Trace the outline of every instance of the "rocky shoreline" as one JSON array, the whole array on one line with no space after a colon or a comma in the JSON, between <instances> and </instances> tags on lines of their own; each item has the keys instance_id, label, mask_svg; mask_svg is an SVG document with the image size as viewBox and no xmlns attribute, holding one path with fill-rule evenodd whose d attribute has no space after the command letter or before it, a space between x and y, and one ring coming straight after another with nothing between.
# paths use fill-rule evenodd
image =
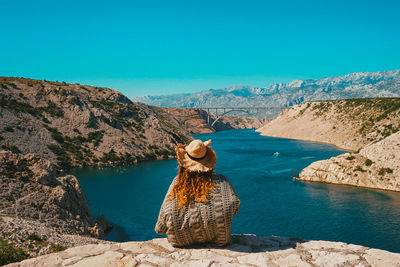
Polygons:
<instances>
[{"instance_id":1,"label":"rocky shoreline","mask_svg":"<svg viewBox=\"0 0 400 267\"><path fill-rule=\"evenodd\" d=\"M262 135L328 143L354 152L341 155L325 160L314 162L300 172L296 180L340 184L395 191L400 191L400 98L376 98L374 99L355 99L331 101L320 101L298 105L285 111L277 118L258 130Z\"/></svg>"},{"instance_id":2,"label":"rocky shoreline","mask_svg":"<svg viewBox=\"0 0 400 267\"><path fill-rule=\"evenodd\" d=\"M155 239L143 242L135 242L100 244L95 244L71 248L64 251L26 260L19 263L14 263L6 266L13 267L38 266L305 266L380 266L385 267L398 266L400 259L400 254L366 247L338 242L320 241L310 241L293 238L271 237L266 237L250 235L233 235L231 244L226 247L198 246L184 249L172 247L165 238Z\"/></svg>"},{"instance_id":3,"label":"rocky shoreline","mask_svg":"<svg viewBox=\"0 0 400 267\"><path fill-rule=\"evenodd\" d=\"M400 131L378 142L368 145L357 153L347 153L330 159L314 162L310 165L301 171L297 180L341 184L378 189L396 191L400 191Z\"/></svg>"}]
</instances>

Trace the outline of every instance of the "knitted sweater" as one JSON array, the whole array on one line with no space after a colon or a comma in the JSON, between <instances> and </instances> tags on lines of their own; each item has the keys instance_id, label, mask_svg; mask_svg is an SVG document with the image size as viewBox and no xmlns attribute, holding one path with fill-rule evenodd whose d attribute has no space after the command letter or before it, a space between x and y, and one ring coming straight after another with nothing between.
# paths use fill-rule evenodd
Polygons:
<instances>
[{"instance_id":1,"label":"knitted sweater","mask_svg":"<svg viewBox=\"0 0 400 267\"><path fill-rule=\"evenodd\" d=\"M202 202L194 201L188 205L178 209L178 200L169 198L170 193L178 177L176 177L171 184L162 204L155 230L159 234L166 234L167 238L171 245L179 247L202 243L212 243L219 246L227 245L230 241L231 235L231 225L233 216L239 212L240 201L230 181L223 175L214 174L212 179L215 184L213 188L207 197L207 202Z\"/></svg>"}]
</instances>

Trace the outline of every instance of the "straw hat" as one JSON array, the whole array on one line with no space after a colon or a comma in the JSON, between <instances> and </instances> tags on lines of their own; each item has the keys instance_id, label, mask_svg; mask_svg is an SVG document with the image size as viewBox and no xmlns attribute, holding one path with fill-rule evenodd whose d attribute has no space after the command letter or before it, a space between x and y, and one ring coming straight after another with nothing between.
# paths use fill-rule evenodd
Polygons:
<instances>
[{"instance_id":1,"label":"straw hat","mask_svg":"<svg viewBox=\"0 0 400 267\"><path fill-rule=\"evenodd\" d=\"M203 143L201 140L196 140L192 141L189 145L178 144L176 148L177 160L180 166L185 168L190 171L197 172L206 172L214 169L216 162L216 153L210 148L211 139Z\"/></svg>"}]
</instances>

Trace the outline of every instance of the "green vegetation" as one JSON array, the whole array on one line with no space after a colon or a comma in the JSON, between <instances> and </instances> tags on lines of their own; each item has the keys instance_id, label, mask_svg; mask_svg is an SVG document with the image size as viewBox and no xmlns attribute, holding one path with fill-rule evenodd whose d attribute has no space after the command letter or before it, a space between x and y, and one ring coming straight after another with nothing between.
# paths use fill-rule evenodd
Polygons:
<instances>
[{"instance_id":1,"label":"green vegetation","mask_svg":"<svg viewBox=\"0 0 400 267\"><path fill-rule=\"evenodd\" d=\"M64 143L64 138L62 134L62 133L59 132L57 128L53 128L48 126L49 125L43 124L43 127L47 129L51 134L51 137L56 141L61 144Z\"/></svg>"},{"instance_id":2,"label":"green vegetation","mask_svg":"<svg viewBox=\"0 0 400 267\"><path fill-rule=\"evenodd\" d=\"M96 147L100 144L104 135L104 131L98 131L90 132L86 138L80 135L73 137L66 136L64 137L59 133L63 139L60 139L60 137L57 133L56 129L46 126L52 133L53 138L57 141L62 141L57 143L60 145L52 144L46 145L56 156L57 164L64 169L69 169L75 165L89 165L92 161L97 162L98 161L86 144L91 142Z\"/></svg>"},{"instance_id":3,"label":"green vegetation","mask_svg":"<svg viewBox=\"0 0 400 267\"><path fill-rule=\"evenodd\" d=\"M6 132L14 132L14 131L13 127L9 126L6 126L6 128L5 126L3 130Z\"/></svg>"},{"instance_id":4,"label":"green vegetation","mask_svg":"<svg viewBox=\"0 0 400 267\"><path fill-rule=\"evenodd\" d=\"M6 145L2 145L1 148L5 150L9 150L14 153L18 154L22 152L18 149L18 147L14 145L9 146L7 145Z\"/></svg>"},{"instance_id":5,"label":"green vegetation","mask_svg":"<svg viewBox=\"0 0 400 267\"><path fill-rule=\"evenodd\" d=\"M389 168L381 168L380 170L379 168L378 174L380 175L384 175L385 173L389 173L389 174L393 173L393 169Z\"/></svg>"},{"instance_id":6,"label":"green vegetation","mask_svg":"<svg viewBox=\"0 0 400 267\"><path fill-rule=\"evenodd\" d=\"M362 167L358 165L357 165L355 169L354 168L355 171L366 172L366 170L362 169Z\"/></svg>"},{"instance_id":7,"label":"green vegetation","mask_svg":"<svg viewBox=\"0 0 400 267\"><path fill-rule=\"evenodd\" d=\"M80 86L80 88L88 92L90 92L90 90L83 86Z\"/></svg>"},{"instance_id":8,"label":"green vegetation","mask_svg":"<svg viewBox=\"0 0 400 267\"><path fill-rule=\"evenodd\" d=\"M94 128L98 127L97 121L96 118L92 117L90 117L88 122L86 124L87 127L90 128Z\"/></svg>"},{"instance_id":9,"label":"green vegetation","mask_svg":"<svg viewBox=\"0 0 400 267\"><path fill-rule=\"evenodd\" d=\"M353 156L349 156L345 158L347 159L345 160L352 160L356 158Z\"/></svg>"},{"instance_id":10,"label":"green vegetation","mask_svg":"<svg viewBox=\"0 0 400 267\"><path fill-rule=\"evenodd\" d=\"M63 245L54 243L51 243L50 246L50 250L53 252L59 252L65 250L67 247Z\"/></svg>"},{"instance_id":11,"label":"green vegetation","mask_svg":"<svg viewBox=\"0 0 400 267\"><path fill-rule=\"evenodd\" d=\"M5 265L14 262L18 262L27 259L30 255L23 250L23 249L16 247L2 238L0 238L0 266Z\"/></svg>"},{"instance_id":12,"label":"green vegetation","mask_svg":"<svg viewBox=\"0 0 400 267\"><path fill-rule=\"evenodd\" d=\"M90 132L88 135L87 141L89 142L93 142L94 146L97 147L100 143L101 142L104 135L104 131L102 130L103 131L98 131Z\"/></svg>"},{"instance_id":13,"label":"green vegetation","mask_svg":"<svg viewBox=\"0 0 400 267\"><path fill-rule=\"evenodd\" d=\"M131 129L133 128L141 132L143 131L143 123L141 118L139 115L139 110L134 103L125 104L118 102L113 101L109 101L102 99L98 101L89 101L93 106L97 108L102 109L111 115L111 119L104 117L106 116L101 116L100 119L101 120L112 127L119 129L121 128L121 126Z\"/></svg>"},{"instance_id":14,"label":"green vegetation","mask_svg":"<svg viewBox=\"0 0 400 267\"><path fill-rule=\"evenodd\" d=\"M79 105L80 103L79 98L77 97L73 97L69 99L68 102L69 104L74 105Z\"/></svg>"},{"instance_id":15,"label":"green vegetation","mask_svg":"<svg viewBox=\"0 0 400 267\"><path fill-rule=\"evenodd\" d=\"M100 157L99 161L103 163L122 164L129 164L133 163L136 158L132 155L126 152L125 153L125 154L120 153L118 154L112 149L107 153L103 153L102 157Z\"/></svg>"},{"instance_id":16,"label":"green vegetation","mask_svg":"<svg viewBox=\"0 0 400 267\"><path fill-rule=\"evenodd\" d=\"M69 169L72 167L71 160L71 159L64 149L64 148L58 145L50 144L47 145L47 146L56 156L57 161L57 165L64 169Z\"/></svg>"},{"instance_id":17,"label":"green vegetation","mask_svg":"<svg viewBox=\"0 0 400 267\"><path fill-rule=\"evenodd\" d=\"M24 158L23 160L19 160L18 166L17 166L10 162L6 163L5 163L0 167L2 167L2 171L5 179L13 179L28 180L31 175L32 177L33 173L27 166L27 162Z\"/></svg>"},{"instance_id":18,"label":"green vegetation","mask_svg":"<svg viewBox=\"0 0 400 267\"><path fill-rule=\"evenodd\" d=\"M368 159L365 160L365 165L367 166L371 166L373 164L372 160Z\"/></svg>"},{"instance_id":19,"label":"green vegetation","mask_svg":"<svg viewBox=\"0 0 400 267\"><path fill-rule=\"evenodd\" d=\"M53 102L49 100L48 99L47 106L48 107L42 107L38 108L40 109L47 113L53 117L63 117L64 115L64 111Z\"/></svg>"},{"instance_id":20,"label":"green vegetation","mask_svg":"<svg viewBox=\"0 0 400 267\"><path fill-rule=\"evenodd\" d=\"M360 99L355 99L333 100L315 102L310 104L315 116L327 116L327 111L332 107L334 107L335 111L338 114L337 119L341 124L347 121L351 121L356 124L359 123L358 133L365 137L369 134L375 132L379 135L372 134L366 139L369 141L378 141L400 130L400 98L362 98ZM387 124L389 119L393 123Z\"/></svg>"},{"instance_id":21,"label":"green vegetation","mask_svg":"<svg viewBox=\"0 0 400 267\"><path fill-rule=\"evenodd\" d=\"M5 108L7 108L18 113L27 113L37 118L41 118L44 122L49 123L47 119L43 114L44 111L53 117L63 117L64 113L63 110L54 103L50 101L47 102L47 107L33 107L29 104L24 102L20 102L14 99L9 99L1 96L0 101L0 107Z\"/></svg>"},{"instance_id":22,"label":"green vegetation","mask_svg":"<svg viewBox=\"0 0 400 267\"><path fill-rule=\"evenodd\" d=\"M42 238L35 233L29 233L28 238L29 240L41 242L43 241Z\"/></svg>"}]
</instances>

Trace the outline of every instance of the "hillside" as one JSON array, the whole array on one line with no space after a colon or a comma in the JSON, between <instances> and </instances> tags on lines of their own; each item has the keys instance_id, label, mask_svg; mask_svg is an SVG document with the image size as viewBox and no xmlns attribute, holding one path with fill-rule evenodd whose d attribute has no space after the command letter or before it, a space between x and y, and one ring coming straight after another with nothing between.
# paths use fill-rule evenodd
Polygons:
<instances>
[{"instance_id":1,"label":"hillside","mask_svg":"<svg viewBox=\"0 0 400 267\"><path fill-rule=\"evenodd\" d=\"M198 93L155 96L149 96L137 97L136 100L148 104L167 107L198 107L237 106L277 106L286 107L308 101L356 98L377 97L400 97L400 70L393 71L363 72L350 74L343 76L330 77L319 79L295 80L289 83L280 83L261 88L257 87L236 86L219 89L204 90ZM263 119L264 114L259 113L258 116ZM269 114L273 117L278 114Z\"/></svg>"},{"instance_id":2,"label":"hillside","mask_svg":"<svg viewBox=\"0 0 400 267\"><path fill-rule=\"evenodd\" d=\"M344 184L363 187L374 188L396 191L400 191L400 132L396 132L390 136L376 143L372 143L361 149L359 153L348 153L326 160L314 162L309 166L302 170L299 176L299 180L331 183L338 184Z\"/></svg>"},{"instance_id":3,"label":"hillside","mask_svg":"<svg viewBox=\"0 0 400 267\"><path fill-rule=\"evenodd\" d=\"M321 101L305 103L295 106L284 111L279 117L257 130L264 136L278 137L328 143L349 150L357 151L370 143L376 142L400 130L400 98L373 98L369 99L355 99L328 101Z\"/></svg>"},{"instance_id":4,"label":"hillside","mask_svg":"<svg viewBox=\"0 0 400 267\"><path fill-rule=\"evenodd\" d=\"M204 111L189 109L184 110L159 108L133 102L117 91L111 89L74 84L18 78L12 78L2 77L0 81L0 144L2 148L23 153L34 153L57 164L64 169L87 165L134 163L144 160L174 156L174 146L178 143L184 143L191 139L189 134L216 131L207 126ZM218 130L248 127L257 128L261 121L238 118L226 118L216 125Z\"/></svg>"}]
</instances>

